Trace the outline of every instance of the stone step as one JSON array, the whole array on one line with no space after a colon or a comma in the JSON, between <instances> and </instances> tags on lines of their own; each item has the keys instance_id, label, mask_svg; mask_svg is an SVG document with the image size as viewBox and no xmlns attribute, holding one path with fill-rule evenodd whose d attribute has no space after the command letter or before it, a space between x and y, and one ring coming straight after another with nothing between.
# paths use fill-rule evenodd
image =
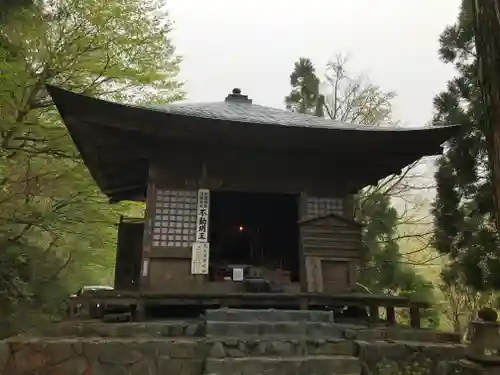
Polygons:
<instances>
[{"instance_id":1,"label":"stone step","mask_svg":"<svg viewBox=\"0 0 500 375\"><path fill-rule=\"evenodd\" d=\"M249 338L245 340L234 338L224 338L207 340L207 356L213 358L230 358L253 357L278 356L279 357L294 357L312 355L323 355L350 356L354 355L356 347L355 343L351 340L306 338L302 339L290 338L289 339L281 337L273 339L267 338Z\"/></svg>"},{"instance_id":2,"label":"stone step","mask_svg":"<svg viewBox=\"0 0 500 375\"><path fill-rule=\"evenodd\" d=\"M206 337L239 337L252 336L256 335L261 336L285 335L321 337L341 338L344 330L343 328L337 326L333 323L309 322L264 322L260 321L250 322L236 322L214 321L207 321L206 326Z\"/></svg>"},{"instance_id":3,"label":"stone step","mask_svg":"<svg viewBox=\"0 0 500 375\"><path fill-rule=\"evenodd\" d=\"M217 359L209 358L205 363L205 370L204 375L260 375L264 374L269 375L352 375L361 373L361 367L357 358L344 356L306 356L304 357L263 357L241 358L231 358Z\"/></svg>"},{"instance_id":4,"label":"stone step","mask_svg":"<svg viewBox=\"0 0 500 375\"><path fill-rule=\"evenodd\" d=\"M289 310L269 309L263 310L241 309L233 309L223 308L221 309L212 309L206 310L205 315L206 320L221 321L243 322L254 321L259 321L280 322L284 321L301 322L317 322L330 323L334 321L332 311L319 311L297 310Z\"/></svg>"},{"instance_id":5,"label":"stone step","mask_svg":"<svg viewBox=\"0 0 500 375\"><path fill-rule=\"evenodd\" d=\"M203 337L205 334L205 323L201 320L158 321L134 322L112 323L106 323L98 320L92 321L84 321L72 320L44 326L36 329L36 334L52 337L110 337L125 338L129 337L136 338L186 337Z\"/></svg>"}]
</instances>

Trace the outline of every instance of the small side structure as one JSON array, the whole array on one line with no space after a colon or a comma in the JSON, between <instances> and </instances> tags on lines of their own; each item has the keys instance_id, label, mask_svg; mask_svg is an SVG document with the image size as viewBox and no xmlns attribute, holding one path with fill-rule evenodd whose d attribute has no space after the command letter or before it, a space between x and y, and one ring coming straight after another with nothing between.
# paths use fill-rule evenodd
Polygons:
<instances>
[{"instance_id":1,"label":"small side structure","mask_svg":"<svg viewBox=\"0 0 500 375\"><path fill-rule=\"evenodd\" d=\"M98 292L94 298L113 298L114 303L134 304L140 309L146 300L167 305L301 307L358 304L364 299L354 292L363 250L361 238L362 226L354 221L351 205L352 196L362 188L400 170L423 156L441 154L441 145L457 132L457 126L413 128L359 126L257 105L235 88L223 102L153 106L137 106L120 104L80 95L52 86L47 87L84 161L96 183L111 202L129 200L146 202L145 217L137 220L122 219L118 226L115 292ZM392 320L395 306L409 306L409 299L368 296L362 303L370 305L375 317L378 305L386 306Z\"/></svg>"},{"instance_id":2,"label":"small side structure","mask_svg":"<svg viewBox=\"0 0 500 375\"><path fill-rule=\"evenodd\" d=\"M332 294L353 291L356 286L358 269L363 251L361 236L362 226L358 223L334 213L325 216L313 217L299 222L300 230L300 240L307 278L306 290L310 292Z\"/></svg>"}]
</instances>

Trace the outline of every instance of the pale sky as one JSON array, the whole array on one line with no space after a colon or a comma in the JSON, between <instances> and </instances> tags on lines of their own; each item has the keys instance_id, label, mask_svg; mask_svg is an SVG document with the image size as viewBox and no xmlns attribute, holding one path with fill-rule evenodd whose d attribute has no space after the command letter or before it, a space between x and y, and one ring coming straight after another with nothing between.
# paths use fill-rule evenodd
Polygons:
<instances>
[{"instance_id":1,"label":"pale sky","mask_svg":"<svg viewBox=\"0 0 500 375\"><path fill-rule=\"evenodd\" d=\"M349 69L354 72L363 73L374 83L388 91L394 90L398 96L394 103L394 118L408 125L425 125L432 117L432 98L445 88L446 81L454 75L453 68L442 63L438 57L438 38L444 27L455 22L461 0L301 0L168 0L167 5L174 24L173 41L184 60L181 66L181 78L187 82L186 88L189 102L221 101L234 87L238 87L257 104L284 108L283 99L290 92L289 76L298 57L310 57L321 73L327 61L339 53L349 55Z\"/></svg>"}]
</instances>

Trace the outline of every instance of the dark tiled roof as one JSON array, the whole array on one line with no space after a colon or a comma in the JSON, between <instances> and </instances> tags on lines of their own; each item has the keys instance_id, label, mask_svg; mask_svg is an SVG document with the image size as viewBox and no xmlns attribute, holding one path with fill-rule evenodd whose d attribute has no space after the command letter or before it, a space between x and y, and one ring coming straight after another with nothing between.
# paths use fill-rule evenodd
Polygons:
<instances>
[{"instance_id":1,"label":"dark tiled roof","mask_svg":"<svg viewBox=\"0 0 500 375\"><path fill-rule=\"evenodd\" d=\"M170 114L207 119L222 120L249 123L312 128L323 128L349 130L372 131L399 131L418 130L418 128L412 127L359 125L332 120L311 115L303 114L254 104L246 96L239 94L239 89L235 89L232 94L229 95L224 102L174 104L164 105L152 105L140 106L144 108Z\"/></svg>"},{"instance_id":2,"label":"dark tiled roof","mask_svg":"<svg viewBox=\"0 0 500 375\"><path fill-rule=\"evenodd\" d=\"M171 114L210 119L234 121L238 122L255 123L286 126L333 128L344 128L347 126L352 127L352 125L343 123L338 121L331 121L314 116L291 112L264 106L244 103L215 102L215 103L180 104L162 105L153 105L147 106L147 108L156 110Z\"/></svg>"}]
</instances>

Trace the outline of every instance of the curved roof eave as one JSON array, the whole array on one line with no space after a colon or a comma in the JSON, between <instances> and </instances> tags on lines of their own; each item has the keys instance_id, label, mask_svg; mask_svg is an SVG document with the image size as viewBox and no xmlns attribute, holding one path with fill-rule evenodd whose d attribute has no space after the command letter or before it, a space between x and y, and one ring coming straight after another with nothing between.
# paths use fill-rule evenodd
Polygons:
<instances>
[{"instance_id":1,"label":"curved roof eave","mask_svg":"<svg viewBox=\"0 0 500 375\"><path fill-rule=\"evenodd\" d=\"M152 104L148 105L124 104L90 97L65 90L55 86L47 85L47 88L59 110L63 109L69 113L82 102L89 111L98 104L117 108L130 109L136 109L142 111L155 112L184 117L211 120L217 120L233 122L272 125L287 127L295 127L346 131L375 132L438 132L442 129L458 128L460 125L449 125L414 127L404 127L392 125L375 126L346 123L319 117L307 114L303 114L259 105L236 102L221 102L156 105Z\"/></svg>"}]
</instances>

